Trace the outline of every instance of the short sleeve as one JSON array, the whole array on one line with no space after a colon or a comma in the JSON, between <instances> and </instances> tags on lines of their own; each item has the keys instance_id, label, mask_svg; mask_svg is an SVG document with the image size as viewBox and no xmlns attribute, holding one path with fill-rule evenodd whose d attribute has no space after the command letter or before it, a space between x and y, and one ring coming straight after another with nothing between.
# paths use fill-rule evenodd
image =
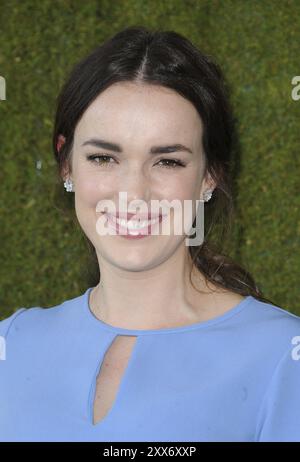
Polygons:
<instances>
[{"instance_id":1,"label":"short sleeve","mask_svg":"<svg viewBox=\"0 0 300 462\"><path fill-rule=\"evenodd\" d=\"M14 320L19 314L25 310L27 309L25 308L19 308L18 310L8 317L1 321L0 322L0 360L5 360L6 358L6 339L10 328Z\"/></svg>"},{"instance_id":2,"label":"short sleeve","mask_svg":"<svg viewBox=\"0 0 300 462\"><path fill-rule=\"evenodd\" d=\"M300 442L300 331L298 336L293 337L291 345L279 362L274 372L262 403L259 414L257 424L257 428L255 441L262 442Z\"/></svg>"}]
</instances>

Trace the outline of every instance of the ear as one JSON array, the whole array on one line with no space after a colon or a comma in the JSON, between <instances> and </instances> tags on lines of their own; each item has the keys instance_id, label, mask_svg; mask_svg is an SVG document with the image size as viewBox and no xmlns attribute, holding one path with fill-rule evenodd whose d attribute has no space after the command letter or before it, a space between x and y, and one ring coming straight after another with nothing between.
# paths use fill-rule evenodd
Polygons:
<instances>
[{"instance_id":1,"label":"ear","mask_svg":"<svg viewBox=\"0 0 300 462\"><path fill-rule=\"evenodd\" d=\"M206 174L203 179L202 181L201 192L201 196L202 198L202 194L208 189L213 191L216 188L217 184L215 180L214 180L209 172L206 172Z\"/></svg>"},{"instance_id":2,"label":"ear","mask_svg":"<svg viewBox=\"0 0 300 462\"><path fill-rule=\"evenodd\" d=\"M59 153L61 148L65 143L66 142L66 138L61 134L58 135L57 146L56 145L57 149L58 154Z\"/></svg>"},{"instance_id":3,"label":"ear","mask_svg":"<svg viewBox=\"0 0 300 462\"><path fill-rule=\"evenodd\" d=\"M64 182L67 178L71 178L71 173L68 163L67 159L63 164L61 172L61 176Z\"/></svg>"}]
</instances>

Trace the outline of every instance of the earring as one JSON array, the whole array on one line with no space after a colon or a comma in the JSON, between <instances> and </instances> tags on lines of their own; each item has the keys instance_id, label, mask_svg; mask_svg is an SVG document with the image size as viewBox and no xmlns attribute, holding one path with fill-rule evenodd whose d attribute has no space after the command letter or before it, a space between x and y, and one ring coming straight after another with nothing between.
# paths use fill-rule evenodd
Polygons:
<instances>
[{"instance_id":1,"label":"earring","mask_svg":"<svg viewBox=\"0 0 300 462\"><path fill-rule=\"evenodd\" d=\"M214 190L209 189L205 191L203 195L203 198L205 202L207 202L211 199L213 191Z\"/></svg>"},{"instance_id":2,"label":"earring","mask_svg":"<svg viewBox=\"0 0 300 462\"><path fill-rule=\"evenodd\" d=\"M64 182L64 186L67 192L73 192L73 184L72 179L71 181L68 177L67 180Z\"/></svg>"}]
</instances>

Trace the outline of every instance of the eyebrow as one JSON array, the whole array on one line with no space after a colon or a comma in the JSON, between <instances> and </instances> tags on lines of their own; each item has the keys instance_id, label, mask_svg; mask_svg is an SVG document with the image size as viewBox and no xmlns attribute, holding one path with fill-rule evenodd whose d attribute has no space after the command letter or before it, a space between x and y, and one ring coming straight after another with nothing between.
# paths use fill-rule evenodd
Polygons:
<instances>
[{"instance_id":1,"label":"eyebrow","mask_svg":"<svg viewBox=\"0 0 300 462\"><path fill-rule=\"evenodd\" d=\"M91 145L96 147L105 149L120 153L124 153L122 147L118 144L96 138L91 138L83 143L82 146ZM185 151L193 154L191 149L182 144L176 143L177 144L162 146L152 146L149 153L154 155L159 154L176 152Z\"/></svg>"}]
</instances>

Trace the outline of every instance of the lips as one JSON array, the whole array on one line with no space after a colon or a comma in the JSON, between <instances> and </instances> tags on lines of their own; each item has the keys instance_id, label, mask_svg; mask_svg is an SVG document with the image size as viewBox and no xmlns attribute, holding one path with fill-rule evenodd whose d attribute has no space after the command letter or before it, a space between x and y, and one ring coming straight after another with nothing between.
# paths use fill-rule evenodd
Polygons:
<instances>
[{"instance_id":1,"label":"lips","mask_svg":"<svg viewBox=\"0 0 300 462\"><path fill-rule=\"evenodd\" d=\"M120 219L124 219L127 221L131 220L134 216L134 220L141 220L139 221L150 220L148 221L159 218L166 215L160 214L155 214L150 212L145 214L133 213L125 213L117 212L113 214L107 213L105 215L110 216L114 218Z\"/></svg>"},{"instance_id":2,"label":"lips","mask_svg":"<svg viewBox=\"0 0 300 462\"><path fill-rule=\"evenodd\" d=\"M107 213L105 214L110 225L115 229L117 234L130 236L147 235L151 234L152 226L157 224L161 222L166 215L155 215L151 214L145 215L138 215L138 220L136 214L111 214ZM156 220L156 222L147 224L146 226L140 227L134 227L135 222L139 222L142 224L143 221L147 221ZM117 220L125 220L127 224L123 223L117 222ZM128 219L121 217L124 216L130 217ZM146 218L144 220L140 219L141 216ZM131 221L131 217L135 218ZM149 216L153 218L148 219Z\"/></svg>"}]
</instances>

